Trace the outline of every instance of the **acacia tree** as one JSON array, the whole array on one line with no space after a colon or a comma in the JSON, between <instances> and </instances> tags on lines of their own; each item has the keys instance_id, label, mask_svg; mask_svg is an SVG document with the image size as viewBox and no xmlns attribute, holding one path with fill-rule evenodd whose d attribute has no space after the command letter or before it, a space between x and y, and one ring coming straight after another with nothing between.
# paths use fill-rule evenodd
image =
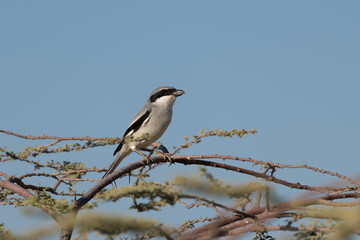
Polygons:
<instances>
[{"instance_id":1,"label":"acacia tree","mask_svg":"<svg viewBox=\"0 0 360 240\"><path fill-rule=\"evenodd\" d=\"M171 239L212 239L220 237L232 237L240 238L251 233L253 239L275 239L273 231L293 231L292 239L343 239L351 234L360 234L360 202L356 200L359 196L360 183L346 176L306 165L287 165L229 155L179 155L180 151L211 136L224 137L243 136L247 134L254 134L257 130L247 131L243 130L220 131L216 129L201 132L190 140L185 137L186 143L177 147L170 153L173 163L178 164L200 166L198 177L178 176L160 183L152 180L152 172L169 160L163 155L151 156L152 162L150 167L145 159L130 163L103 179L101 177L106 168L88 167L84 162L68 161L48 161L38 158L44 155L86 150L119 143L122 139L116 138L68 137L38 136L26 136L4 130L0 130L4 134L22 139L39 141L46 140L51 142L44 145L29 146L18 152L11 151L4 146L1 147L0 164L21 164L32 165L34 170L19 176L0 170L0 204L16 207L32 206L41 210L55 221L53 225L41 227L20 236L14 234L6 226L6 222L0 224L0 239L27 239L44 238L60 229L60 239L87 239L89 233L97 232L111 238L127 233L137 239L150 239L156 237ZM129 207L139 212L156 211L166 214L165 206L178 205L191 211L196 207L202 206L208 209L208 216L195 219L184 219L180 226L172 226L158 222L154 219L132 218L99 213L98 209L106 202L117 202L124 198L131 198L133 203ZM336 178L348 185L343 187L308 185L298 182L293 182L277 176L277 171L284 170L297 169ZM248 175L251 181L245 184L226 184L217 176L208 172L210 168L234 172L239 176ZM278 199L273 189L277 185L285 187L289 193L298 189L310 194L290 201ZM128 186L111 187L112 182L126 176L134 179ZM81 189L81 182L90 182L90 189ZM30 179L41 177L41 184L36 184ZM246 168L239 164L243 162L252 164ZM87 214L77 214L84 210L89 210ZM90 177L95 173L98 178ZM73 234L75 225L77 232ZM161 148L167 150L163 146L158 144Z\"/></svg>"}]
</instances>

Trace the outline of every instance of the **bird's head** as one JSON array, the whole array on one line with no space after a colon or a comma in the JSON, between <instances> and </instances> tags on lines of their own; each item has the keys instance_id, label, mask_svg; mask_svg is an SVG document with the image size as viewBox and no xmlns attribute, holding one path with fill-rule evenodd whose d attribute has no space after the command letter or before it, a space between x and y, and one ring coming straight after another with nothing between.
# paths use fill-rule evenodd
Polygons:
<instances>
[{"instance_id":1,"label":"bird's head","mask_svg":"<svg viewBox=\"0 0 360 240\"><path fill-rule=\"evenodd\" d=\"M151 94L148 101L151 103L153 103L161 105L173 105L177 97L178 97L184 94L185 93L183 90L177 89L173 87L167 86L163 86L155 89Z\"/></svg>"}]
</instances>

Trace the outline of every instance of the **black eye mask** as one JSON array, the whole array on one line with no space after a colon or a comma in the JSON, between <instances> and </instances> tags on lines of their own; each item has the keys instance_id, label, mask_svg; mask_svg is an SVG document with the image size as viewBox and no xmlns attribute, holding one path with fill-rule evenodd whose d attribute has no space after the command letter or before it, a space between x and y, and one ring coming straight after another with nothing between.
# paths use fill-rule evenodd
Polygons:
<instances>
[{"instance_id":1,"label":"black eye mask","mask_svg":"<svg viewBox=\"0 0 360 240\"><path fill-rule=\"evenodd\" d=\"M164 96L171 95L175 92L176 92L176 89L164 89L154 94L150 97L150 101L153 102L157 100L155 99L157 99Z\"/></svg>"}]
</instances>

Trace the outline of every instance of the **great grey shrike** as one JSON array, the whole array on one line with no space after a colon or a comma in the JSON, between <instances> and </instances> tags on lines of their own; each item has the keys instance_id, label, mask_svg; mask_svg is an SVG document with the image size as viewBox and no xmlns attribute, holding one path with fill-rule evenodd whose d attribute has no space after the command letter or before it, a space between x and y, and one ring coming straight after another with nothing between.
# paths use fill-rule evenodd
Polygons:
<instances>
[{"instance_id":1,"label":"great grey shrike","mask_svg":"<svg viewBox=\"0 0 360 240\"><path fill-rule=\"evenodd\" d=\"M113 172L125 157L132 152L136 152L143 157L147 158L140 150L145 148L160 138L168 127L172 119L172 111L176 98L184 94L184 91L170 86L163 86L155 89L152 93L144 106L137 114L125 132L123 136L122 140L116 149L114 155L118 154L115 159L103 177L104 178Z\"/></svg>"}]
</instances>

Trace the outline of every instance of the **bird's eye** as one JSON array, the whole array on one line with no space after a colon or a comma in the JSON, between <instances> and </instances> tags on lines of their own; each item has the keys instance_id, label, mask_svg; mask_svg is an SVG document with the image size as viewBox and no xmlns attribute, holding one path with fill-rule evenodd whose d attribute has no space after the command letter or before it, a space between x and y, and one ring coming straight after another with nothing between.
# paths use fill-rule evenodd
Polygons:
<instances>
[{"instance_id":1,"label":"bird's eye","mask_svg":"<svg viewBox=\"0 0 360 240\"><path fill-rule=\"evenodd\" d=\"M153 102L157 99L164 96L170 95L176 91L175 89L163 89L161 90L150 97L150 101Z\"/></svg>"},{"instance_id":2,"label":"bird's eye","mask_svg":"<svg viewBox=\"0 0 360 240\"><path fill-rule=\"evenodd\" d=\"M174 92L173 91L172 89L163 89L162 91L161 89L159 96L163 96L170 95Z\"/></svg>"}]
</instances>

